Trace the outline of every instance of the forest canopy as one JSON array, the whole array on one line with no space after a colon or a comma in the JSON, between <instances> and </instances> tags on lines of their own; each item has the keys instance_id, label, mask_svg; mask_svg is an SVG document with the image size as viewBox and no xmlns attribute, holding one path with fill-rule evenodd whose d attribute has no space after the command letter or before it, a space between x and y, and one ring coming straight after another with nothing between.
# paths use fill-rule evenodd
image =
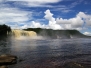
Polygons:
<instances>
[{"instance_id":1,"label":"forest canopy","mask_svg":"<svg viewBox=\"0 0 91 68\"><path fill-rule=\"evenodd\" d=\"M0 35L8 35L6 34L11 32L11 28L8 26L4 24L2 25L0 25Z\"/></svg>"}]
</instances>

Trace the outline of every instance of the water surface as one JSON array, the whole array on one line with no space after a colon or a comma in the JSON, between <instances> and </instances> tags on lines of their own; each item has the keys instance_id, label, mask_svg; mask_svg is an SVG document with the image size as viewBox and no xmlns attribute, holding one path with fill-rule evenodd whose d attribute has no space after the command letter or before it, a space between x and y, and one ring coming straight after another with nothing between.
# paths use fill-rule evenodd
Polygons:
<instances>
[{"instance_id":1,"label":"water surface","mask_svg":"<svg viewBox=\"0 0 91 68\"><path fill-rule=\"evenodd\" d=\"M91 39L84 38L70 39L49 39L41 37L31 38L25 37L19 38L9 37L5 37L7 38L2 38L0 41L0 54L9 54L16 55L18 57L17 64L8 66L11 68L36 68L34 67L41 68L47 68L45 67L49 68L53 66L51 65L55 65L52 67L56 68L54 66L58 64L59 65L63 65L64 63L72 61L77 62L83 63L90 64L91 60Z\"/></svg>"}]
</instances>

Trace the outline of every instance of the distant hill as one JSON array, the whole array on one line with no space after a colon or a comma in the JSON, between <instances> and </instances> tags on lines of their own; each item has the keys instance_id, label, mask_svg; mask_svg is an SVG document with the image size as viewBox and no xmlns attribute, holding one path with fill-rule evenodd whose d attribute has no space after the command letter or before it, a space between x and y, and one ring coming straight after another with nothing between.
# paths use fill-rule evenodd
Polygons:
<instances>
[{"instance_id":1,"label":"distant hill","mask_svg":"<svg viewBox=\"0 0 91 68\"><path fill-rule=\"evenodd\" d=\"M76 30L56 30L48 29L34 28L27 28L29 29L25 29L23 30L30 31L35 31L38 35L50 38L90 38L90 36L83 35L83 34Z\"/></svg>"}]
</instances>

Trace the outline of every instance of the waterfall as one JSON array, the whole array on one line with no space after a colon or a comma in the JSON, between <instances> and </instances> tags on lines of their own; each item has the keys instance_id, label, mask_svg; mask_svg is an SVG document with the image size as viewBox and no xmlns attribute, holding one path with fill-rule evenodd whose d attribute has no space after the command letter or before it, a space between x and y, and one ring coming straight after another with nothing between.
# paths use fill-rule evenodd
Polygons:
<instances>
[{"instance_id":1,"label":"waterfall","mask_svg":"<svg viewBox=\"0 0 91 68\"><path fill-rule=\"evenodd\" d=\"M71 36L70 34L70 38L73 38L72 34Z\"/></svg>"},{"instance_id":2,"label":"waterfall","mask_svg":"<svg viewBox=\"0 0 91 68\"><path fill-rule=\"evenodd\" d=\"M37 36L36 32L32 31L28 31L20 30L12 30L12 35L16 37L25 36L34 37L32 36Z\"/></svg>"}]
</instances>

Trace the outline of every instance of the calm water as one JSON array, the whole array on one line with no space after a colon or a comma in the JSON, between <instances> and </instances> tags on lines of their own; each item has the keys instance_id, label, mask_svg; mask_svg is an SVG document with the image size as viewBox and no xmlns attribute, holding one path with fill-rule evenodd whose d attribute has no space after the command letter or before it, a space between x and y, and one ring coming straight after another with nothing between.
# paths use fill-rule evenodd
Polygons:
<instances>
[{"instance_id":1,"label":"calm water","mask_svg":"<svg viewBox=\"0 0 91 68\"><path fill-rule=\"evenodd\" d=\"M72 61L83 63L90 63L91 61L91 39L82 38L78 39L45 39L41 37L31 38L33 39L26 37L28 38L23 37L21 38L17 38L7 37L9 38L4 38L0 40L0 55L3 54L9 54L16 55L18 57L17 64L11 65L10 64L9 68L36 68L34 67L40 68L44 68L48 67L50 68L50 66L57 64L63 65L64 63ZM38 67L39 66L41 67Z\"/></svg>"}]
</instances>

